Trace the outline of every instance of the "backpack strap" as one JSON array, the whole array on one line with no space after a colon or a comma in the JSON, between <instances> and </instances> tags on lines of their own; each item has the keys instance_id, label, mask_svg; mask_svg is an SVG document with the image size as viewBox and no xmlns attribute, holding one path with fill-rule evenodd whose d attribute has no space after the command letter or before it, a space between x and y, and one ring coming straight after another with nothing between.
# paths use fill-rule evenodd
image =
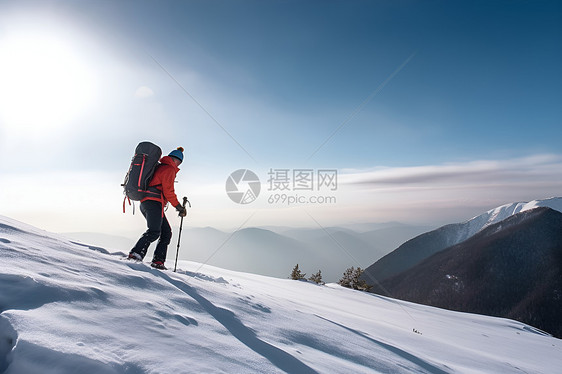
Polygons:
<instances>
[{"instance_id":1,"label":"backpack strap","mask_svg":"<svg viewBox=\"0 0 562 374\"><path fill-rule=\"evenodd\" d=\"M126 211L126 203L127 199L129 199L129 205L131 205L130 199L128 198L129 197L125 195L123 202L123 213L127 212Z\"/></svg>"},{"instance_id":2,"label":"backpack strap","mask_svg":"<svg viewBox=\"0 0 562 374\"><path fill-rule=\"evenodd\" d=\"M129 197L125 195L123 203L123 213L127 212L126 211L126 202L128 201L130 207L132 205L133 209L133 216L135 213L135 207L134 200L132 204L131 202L131 201Z\"/></svg>"}]
</instances>

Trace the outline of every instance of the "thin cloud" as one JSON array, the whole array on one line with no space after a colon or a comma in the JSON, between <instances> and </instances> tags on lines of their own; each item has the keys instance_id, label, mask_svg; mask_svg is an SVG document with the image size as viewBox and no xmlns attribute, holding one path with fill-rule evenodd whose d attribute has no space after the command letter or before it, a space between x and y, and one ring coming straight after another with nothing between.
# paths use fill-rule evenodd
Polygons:
<instances>
[{"instance_id":1,"label":"thin cloud","mask_svg":"<svg viewBox=\"0 0 562 374\"><path fill-rule=\"evenodd\" d=\"M453 163L438 165L428 165L412 167L381 168L365 171L351 171L343 174L340 179L342 184L360 185L372 187L407 186L422 186L443 184L452 185L493 185L509 183L520 183L527 184L531 181L538 184L544 182L562 183L562 155L536 155L529 157L507 160L481 160L462 163Z\"/></svg>"},{"instance_id":2,"label":"thin cloud","mask_svg":"<svg viewBox=\"0 0 562 374\"><path fill-rule=\"evenodd\" d=\"M339 191L346 196L347 209L352 211L356 220L382 222L395 220L400 222L430 225L465 221L488 210L507 203L542 199L561 195L562 187L562 155L549 154L504 160L483 160L411 167L381 167L369 170L343 170L338 176L340 186Z\"/></svg>"}]
</instances>

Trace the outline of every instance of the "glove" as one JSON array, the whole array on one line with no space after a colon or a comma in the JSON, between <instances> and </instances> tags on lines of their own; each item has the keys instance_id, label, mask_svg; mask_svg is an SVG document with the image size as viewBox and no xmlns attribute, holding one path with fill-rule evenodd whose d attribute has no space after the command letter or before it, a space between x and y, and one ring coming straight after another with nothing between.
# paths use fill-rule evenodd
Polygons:
<instances>
[{"instance_id":1,"label":"glove","mask_svg":"<svg viewBox=\"0 0 562 374\"><path fill-rule=\"evenodd\" d=\"M187 209L180 204L179 204L175 207L178 212L180 217L185 217L187 214Z\"/></svg>"}]
</instances>

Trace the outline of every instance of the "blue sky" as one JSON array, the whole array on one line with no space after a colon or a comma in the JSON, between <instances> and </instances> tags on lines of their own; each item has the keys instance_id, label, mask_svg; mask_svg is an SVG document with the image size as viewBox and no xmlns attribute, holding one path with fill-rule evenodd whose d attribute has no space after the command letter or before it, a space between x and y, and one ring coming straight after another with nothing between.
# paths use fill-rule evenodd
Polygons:
<instances>
[{"instance_id":1,"label":"blue sky","mask_svg":"<svg viewBox=\"0 0 562 374\"><path fill-rule=\"evenodd\" d=\"M17 162L1 162L0 171L11 186L0 192L5 214L61 231L84 230L72 216L86 201L94 217L107 217L115 201L110 178L121 179L137 141L148 139L160 144L166 152L182 144L187 150L187 162L183 165L177 189L200 203L193 220L199 225L237 227L244 214L256 209L263 213L252 224L305 224L288 209L273 209L267 206L233 206L221 189L229 173L242 167L254 170L265 180L269 168L336 168L342 176L337 206L311 209L328 224L399 220L435 224L467 219L483 210L514 200L529 200L557 195L562 185L561 166L562 4L556 1L348 1L35 1L0 2L0 41L9 57L18 42L34 51L27 72L16 58L14 64L0 63L0 76L7 80L16 68L25 81L38 69L42 74L27 85L42 95L21 96L21 104L11 95L19 81L4 86L2 97L4 108L0 131L3 161L17 155ZM45 224L56 205L42 202L40 215L27 196L38 193L26 184L38 173L46 173L55 201L64 201L71 176L82 173L88 186L73 189L101 191L97 197L71 191L66 223ZM409 183L367 189L361 180L382 180L376 173L390 170L404 176L400 181L412 181L405 174L425 175L423 185ZM47 66L33 40L60 55ZM50 100L52 109L39 119L24 113ZM431 178L454 167L455 171L446 181ZM111 216L112 227L126 225L125 219ZM74 77L56 70L56 65L74 73ZM18 40L24 34L29 45ZM97 222L86 220L84 226Z\"/></svg>"}]
</instances>

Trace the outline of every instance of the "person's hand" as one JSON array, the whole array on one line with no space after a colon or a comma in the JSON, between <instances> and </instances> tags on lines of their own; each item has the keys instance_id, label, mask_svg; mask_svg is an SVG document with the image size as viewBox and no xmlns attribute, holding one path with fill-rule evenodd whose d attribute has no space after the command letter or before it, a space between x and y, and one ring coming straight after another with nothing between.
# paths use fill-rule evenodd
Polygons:
<instances>
[{"instance_id":1,"label":"person's hand","mask_svg":"<svg viewBox=\"0 0 562 374\"><path fill-rule=\"evenodd\" d=\"M180 204L179 204L175 207L178 212L180 217L185 217L187 214L187 209L183 206Z\"/></svg>"}]
</instances>

